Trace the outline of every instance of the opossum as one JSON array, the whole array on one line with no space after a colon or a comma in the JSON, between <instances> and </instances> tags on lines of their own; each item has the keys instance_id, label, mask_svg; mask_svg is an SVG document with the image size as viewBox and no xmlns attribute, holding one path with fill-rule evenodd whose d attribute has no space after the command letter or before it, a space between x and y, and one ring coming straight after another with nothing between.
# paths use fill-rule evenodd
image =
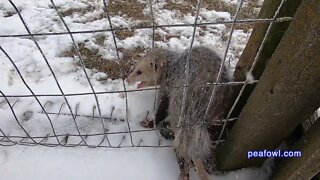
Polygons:
<instances>
[{"instance_id":1,"label":"opossum","mask_svg":"<svg viewBox=\"0 0 320 180\"><path fill-rule=\"evenodd\" d=\"M208 167L213 156L213 140L216 140L220 132L216 125L218 120L224 119L230 107L230 103L224 103L224 99L230 97L232 89L227 86L217 86L213 99L206 117L205 114L213 88L210 84L214 83L217 77L222 61L214 51L205 47L199 46L192 48L189 60L189 73L188 84L186 92L185 108L180 123L179 121L182 105L183 93L186 77L185 70L188 54L188 49L180 53L160 48L155 48L150 51L138 61L134 70L126 79L128 83L140 82L138 88L157 85L160 85L155 121L162 135L167 138L174 138L174 146L178 159L181 164L181 179L187 179L190 166L193 160L199 160L204 162ZM223 66L222 74L220 82L230 82L231 78L226 68Z\"/></svg>"}]
</instances>

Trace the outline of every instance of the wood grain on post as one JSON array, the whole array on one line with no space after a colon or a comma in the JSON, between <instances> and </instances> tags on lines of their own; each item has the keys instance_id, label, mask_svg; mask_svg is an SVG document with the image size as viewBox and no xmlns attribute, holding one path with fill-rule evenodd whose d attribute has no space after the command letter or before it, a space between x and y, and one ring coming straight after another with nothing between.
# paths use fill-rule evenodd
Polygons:
<instances>
[{"instance_id":1,"label":"wood grain on post","mask_svg":"<svg viewBox=\"0 0 320 180\"><path fill-rule=\"evenodd\" d=\"M217 165L220 170L231 170L251 166L260 166L264 159L256 158L247 159L247 153L251 150L273 150L278 147L282 140L292 132L297 126L301 122L309 117L320 105L320 55L319 51L320 47L320 0L302 0L302 1L288 29L262 75L260 80L247 102L225 143L217 151Z\"/></svg>"},{"instance_id":2,"label":"wood grain on post","mask_svg":"<svg viewBox=\"0 0 320 180\"><path fill-rule=\"evenodd\" d=\"M245 48L236 66L234 74L234 81L244 81L246 78L246 74L251 68L256 55L268 28L269 23L255 24L253 31ZM252 74L256 79L260 79L265 67L275 50L279 44L285 32L290 24L290 21L283 22L277 22L273 23L269 34L266 38L266 42L262 48L261 53L257 60L256 64L253 70ZM265 0L263 4L259 13L258 18L273 18L274 15L278 8L281 3L281 0ZM295 14L296 10L301 2L301 0L287 0L283 5L281 9L277 18L282 17L291 17ZM245 105L255 86L254 84L250 85L247 85L238 103L233 112L232 117L238 117L241 111ZM237 96L239 91L240 91L241 87L235 87L235 96Z\"/></svg>"}]
</instances>

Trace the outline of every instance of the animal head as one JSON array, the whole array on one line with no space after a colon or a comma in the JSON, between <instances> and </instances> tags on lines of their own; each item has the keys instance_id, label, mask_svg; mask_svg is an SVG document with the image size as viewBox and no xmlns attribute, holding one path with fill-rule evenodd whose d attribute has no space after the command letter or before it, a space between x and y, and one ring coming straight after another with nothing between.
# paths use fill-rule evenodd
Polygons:
<instances>
[{"instance_id":1,"label":"animal head","mask_svg":"<svg viewBox=\"0 0 320 180\"><path fill-rule=\"evenodd\" d=\"M138 61L135 68L131 74L126 78L126 81L131 84L131 83L140 82L137 87L140 88L151 86L159 85L161 80L161 77L166 59L167 58L164 54L164 53L169 51L167 51L163 49L154 49L150 51Z\"/></svg>"}]
</instances>

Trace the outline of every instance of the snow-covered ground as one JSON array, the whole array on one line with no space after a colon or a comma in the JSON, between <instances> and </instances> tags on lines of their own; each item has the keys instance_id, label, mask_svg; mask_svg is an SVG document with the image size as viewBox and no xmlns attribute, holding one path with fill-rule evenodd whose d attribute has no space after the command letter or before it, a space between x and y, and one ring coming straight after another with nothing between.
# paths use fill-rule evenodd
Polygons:
<instances>
[{"instance_id":1,"label":"snow-covered ground","mask_svg":"<svg viewBox=\"0 0 320 180\"><path fill-rule=\"evenodd\" d=\"M55 180L59 179L64 180L68 180L72 179L79 180L124 180L128 179L139 180L178 180L179 168L175 158L174 151L170 148L155 148L149 149L139 148L117 149L103 149L105 148L91 149L82 147L74 148L59 148L43 147L39 146L35 147L16 146L12 147L0 148L0 179L9 180ZM212 175L209 179L216 180L257 180L266 179L271 172L270 165L268 161L263 168L257 169L244 169L221 175ZM191 180L199 180L194 170L191 170Z\"/></svg>"},{"instance_id":2,"label":"snow-covered ground","mask_svg":"<svg viewBox=\"0 0 320 180\"><path fill-rule=\"evenodd\" d=\"M83 140L76 135L80 134L86 135L85 140L88 145L95 146L109 146L122 148L53 147L35 146L22 146L18 145L6 147L0 145L0 179L33 179L115 179L176 180L179 174L179 169L172 147L127 147L131 146L170 146L171 142L162 139L155 130L139 132L143 129L139 123L149 112L149 117L153 117L155 91L150 91L128 92L127 105L124 93L104 93L97 95L102 117L112 117L112 120L86 117L91 116L100 117L94 95L67 96L67 100L70 105L73 114L79 115L75 120L69 115L70 111L63 97L51 96L41 96L37 98L48 113L60 113L46 116L34 97L8 97L10 104L13 108L20 125L15 120L9 105L3 97L0 98L0 121L1 137L10 136L12 141L20 141L26 134L20 126L32 137L35 142L57 144L57 140L52 135L59 134L59 141L69 144L78 144ZM21 73L25 81L35 94L61 94L53 75L38 48L30 37L0 37L0 45L10 57ZM66 52L72 49L72 41L69 35L56 35L52 36L34 36L48 61L64 94L87 93L92 91L83 69L79 65L79 58L65 56ZM54 2L60 11L64 13L63 17L71 31L81 31L109 29L109 24L106 18L100 17L103 12L103 2L96 0L55 0ZM67 31L49 0L29 0L23 1L15 0L14 3L17 7L31 32L36 34L65 32ZM0 50L0 91L7 96L22 95L32 95L22 81L17 71L4 53ZM165 27L154 30L157 36L155 46L179 50L189 47L193 30L192 26L184 27ZM117 55L111 32L73 34L75 42L84 44L87 49L96 49L103 59L117 60ZM230 27L223 24L218 24L197 28L194 44L207 46L213 48L223 57L226 47L227 39ZM0 5L0 35L28 34L13 6L7 0L1 0ZM156 25L179 24L190 24L194 22L194 12L184 13L177 10L169 10L164 8L167 3L163 1L158 1L153 4L154 17ZM118 48L128 50L138 48L146 49L152 47L152 29L135 29L131 35L124 38L116 38ZM114 80L100 81L99 79L108 77L108 72L100 72L94 69L85 69L96 92L124 91L123 82L118 79ZM248 39L250 32L236 29L233 34L227 57L227 65L232 71ZM246 169L217 176L212 176L213 179L266 179L271 172L264 169ZM114 28L128 28L142 25L145 21L132 17L124 12L116 12L110 17ZM214 22L224 20L230 20L233 16L228 12L221 12L201 8L198 22ZM149 17L150 11L147 1L140 0L139 4L144 7L140 16ZM101 45L96 40L97 36L105 37ZM137 88L127 85L126 89L132 90ZM106 137L102 135L105 131L109 133ZM191 179L197 179L194 172ZM31 139L22 142L32 143ZM120 59L124 56L120 51ZM234 4L238 1L229 1ZM130 127L132 133L128 133Z\"/></svg>"}]
</instances>

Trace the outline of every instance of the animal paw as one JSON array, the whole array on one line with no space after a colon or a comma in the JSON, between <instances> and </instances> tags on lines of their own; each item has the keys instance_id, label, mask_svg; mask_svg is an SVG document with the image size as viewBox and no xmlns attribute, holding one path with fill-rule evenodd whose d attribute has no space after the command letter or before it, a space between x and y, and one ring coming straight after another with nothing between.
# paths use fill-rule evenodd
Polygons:
<instances>
[{"instance_id":1,"label":"animal paw","mask_svg":"<svg viewBox=\"0 0 320 180\"><path fill-rule=\"evenodd\" d=\"M145 121L140 122L140 125L145 128L154 128L154 121L150 121L147 119L143 120Z\"/></svg>"},{"instance_id":2,"label":"animal paw","mask_svg":"<svg viewBox=\"0 0 320 180\"><path fill-rule=\"evenodd\" d=\"M160 123L157 126L158 130L159 128L160 133L165 139L172 140L175 138L175 134L172 128L171 127L169 122L166 122L164 121Z\"/></svg>"},{"instance_id":3,"label":"animal paw","mask_svg":"<svg viewBox=\"0 0 320 180\"><path fill-rule=\"evenodd\" d=\"M161 129L160 128L160 133L165 139L169 140L173 140L175 138L174 133L171 129L165 128Z\"/></svg>"}]
</instances>

